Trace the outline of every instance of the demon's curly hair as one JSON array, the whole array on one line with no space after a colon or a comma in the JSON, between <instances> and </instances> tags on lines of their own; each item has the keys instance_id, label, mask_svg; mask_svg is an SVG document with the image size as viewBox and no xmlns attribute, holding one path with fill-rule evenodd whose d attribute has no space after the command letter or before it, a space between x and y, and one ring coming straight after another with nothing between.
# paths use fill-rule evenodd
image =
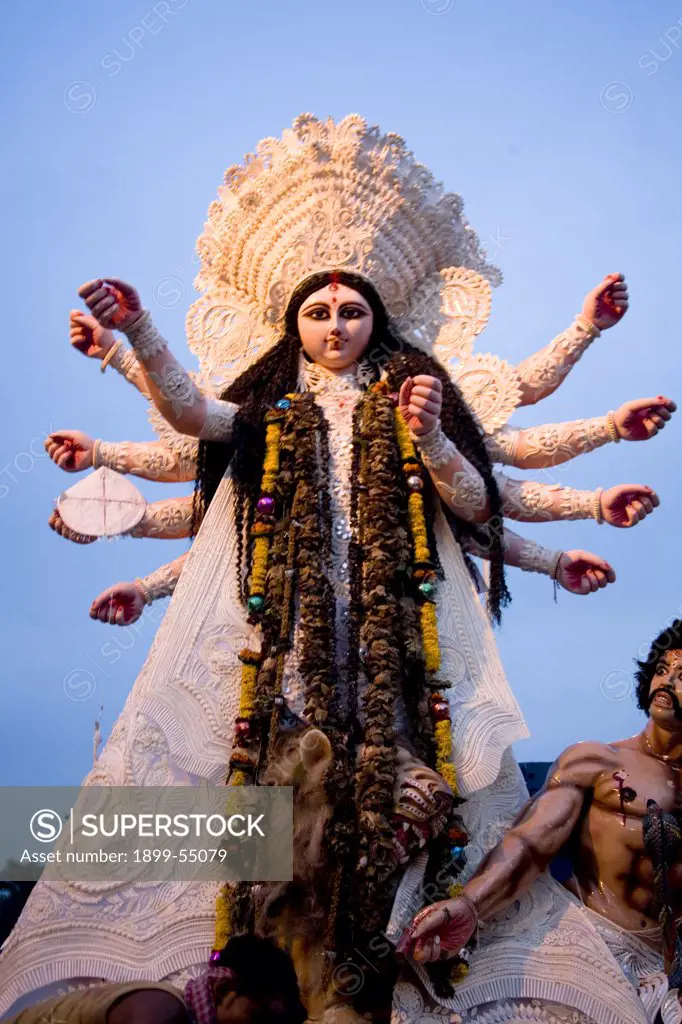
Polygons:
<instances>
[{"instance_id":1,"label":"demon's curly hair","mask_svg":"<svg viewBox=\"0 0 682 1024\"><path fill-rule=\"evenodd\" d=\"M682 650L682 619L677 619L672 622L653 642L646 658L640 661L636 660L638 668L635 675L637 704L640 709L649 715L649 696L651 684L659 662L662 656L670 650Z\"/></svg>"},{"instance_id":2,"label":"demon's curly hair","mask_svg":"<svg viewBox=\"0 0 682 1024\"><path fill-rule=\"evenodd\" d=\"M195 495L193 533L201 520L229 463L237 488L238 565L242 565L244 538L258 497L265 449L265 413L284 395L297 389L301 346L296 316L306 298L333 280L348 286L363 295L373 311L373 332L361 361L377 381L385 371L391 391L398 391L405 378L423 374L438 377L443 384L442 429L485 481L491 517L484 530L457 518L448 509L447 516L457 536L474 535L490 552L489 610L493 619L499 621L501 609L510 599L504 576L503 547L503 517L501 501L482 433L472 413L444 367L436 360L406 342L392 326L380 297L369 281L358 275L343 271L311 275L295 290L287 307L283 335L277 344L229 385L220 397L239 405L230 445L201 441Z\"/></svg>"}]
</instances>

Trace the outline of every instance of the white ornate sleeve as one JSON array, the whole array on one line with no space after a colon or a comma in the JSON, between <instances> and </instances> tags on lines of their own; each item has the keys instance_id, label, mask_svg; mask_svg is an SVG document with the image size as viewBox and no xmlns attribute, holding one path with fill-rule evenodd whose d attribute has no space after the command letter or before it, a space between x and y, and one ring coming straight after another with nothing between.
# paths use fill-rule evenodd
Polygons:
<instances>
[{"instance_id":1,"label":"white ornate sleeve","mask_svg":"<svg viewBox=\"0 0 682 1024\"><path fill-rule=\"evenodd\" d=\"M476 470L458 451L455 445L442 431L440 423L427 434L419 435L412 434L412 439L421 456L424 465L429 472L442 499L456 514L469 521L482 522L487 518L488 497L484 481Z\"/></svg>"},{"instance_id":2,"label":"white ornate sleeve","mask_svg":"<svg viewBox=\"0 0 682 1024\"><path fill-rule=\"evenodd\" d=\"M107 442L100 440L95 441L93 456L93 467L106 466L122 474L131 474L145 479L163 482L182 482L194 480L197 472L196 460L198 449L197 442L189 438L181 450L171 450L160 442Z\"/></svg>"},{"instance_id":3,"label":"white ornate sleeve","mask_svg":"<svg viewBox=\"0 0 682 1024\"><path fill-rule=\"evenodd\" d=\"M546 548L531 540L525 539L513 531L505 527L503 540L504 546L504 560L507 565L520 568L522 571L540 573L555 578L562 551ZM475 556L486 559L490 558L490 547L485 545L482 541L472 537L468 536L462 538L461 542L465 549Z\"/></svg>"},{"instance_id":4,"label":"white ornate sleeve","mask_svg":"<svg viewBox=\"0 0 682 1024\"><path fill-rule=\"evenodd\" d=\"M542 484L532 481L521 481L512 479L497 471L494 475L497 482L501 497L504 515L516 520L531 522L539 522L557 520L573 520L595 518L598 522L602 522L600 497L602 491L580 491L559 485Z\"/></svg>"},{"instance_id":5,"label":"white ornate sleeve","mask_svg":"<svg viewBox=\"0 0 682 1024\"><path fill-rule=\"evenodd\" d=\"M226 442L230 440L233 420L238 408L236 404L204 395L186 371L171 354L165 341L153 323L148 310L144 310L136 320L125 328L125 332L146 372L153 402L174 429L182 433L205 440Z\"/></svg>"},{"instance_id":6,"label":"white ornate sleeve","mask_svg":"<svg viewBox=\"0 0 682 1024\"><path fill-rule=\"evenodd\" d=\"M142 578L136 578L135 582L143 595L146 604L150 604L155 600L172 595L174 592L189 552L187 552L178 558Z\"/></svg>"},{"instance_id":7,"label":"white ornate sleeve","mask_svg":"<svg viewBox=\"0 0 682 1024\"><path fill-rule=\"evenodd\" d=\"M520 405L531 405L546 397L556 390L587 349L595 337L601 335L599 329L579 314L568 329L561 333L547 346L517 365L516 369L519 376L522 396Z\"/></svg>"},{"instance_id":8,"label":"white ornate sleeve","mask_svg":"<svg viewBox=\"0 0 682 1024\"><path fill-rule=\"evenodd\" d=\"M491 461L526 469L545 468L566 462L578 456L594 450L612 441L617 443L620 439L613 416L611 412L607 416L523 429L507 428L485 438Z\"/></svg>"},{"instance_id":9,"label":"white ornate sleeve","mask_svg":"<svg viewBox=\"0 0 682 1024\"><path fill-rule=\"evenodd\" d=\"M133 349L126 349L121 342L108 363L147 399L151 398L145 377L143 369Z\"/></svg>"},{"instance_id":10,"label":"white ornate sleeve","mask_svg":"<svg viewBox=\"0 0 682 1024\"><path fill-rule=\"evenodd\" d=\"M155 538L164 540L185 538L190 537L193 513L193 499L191 495L183 497L161 500L147 505L142 519L127 535L133 537Z\"/></svg>"}]
</instances>

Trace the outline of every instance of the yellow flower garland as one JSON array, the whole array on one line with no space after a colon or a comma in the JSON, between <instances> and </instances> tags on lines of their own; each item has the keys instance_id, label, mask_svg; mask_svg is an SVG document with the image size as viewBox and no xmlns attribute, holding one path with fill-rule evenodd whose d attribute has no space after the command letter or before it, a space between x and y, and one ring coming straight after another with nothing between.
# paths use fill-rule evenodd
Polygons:
<instances>
[{"instance_id":1,"label":"yellow flower garland","mask_svg":"<svg viewBox=\"0 0 682 1024\"><path fill-rule=\"evenodd\" d=\"M408 500L408 515L414 550L415 578L428 581L429 576L422 566L428 566L431 561L423 497L420 489L410 489ZM420 623L425 670L432 675L441 668L441 656L439 640L436 605L427 598L420 608ZM457 775L452 759L452 743L451 722L449 717L435 721L434 730L436 749L436 769L457 796ZM415 446L410 434L408 426L400 410L397 406L394 413L396 436L404 471L408 479L415 476L422 480L422 466L417 457Z\"/></svg>"},{"instance_id":2,"label":"yellow flower garland","mask_svg":"<svg viewBox=\"0 0 682 1024\"><path fill-rule=\"evenodd\" d=\"M255 522L252 531L253 549L251 574L249 582L249 597L264 597L272 533L272 527L269 523ZM261 484L261 494L270 496L274 490L280 466L281 413L274 413L273 419L266 424L266 447ZM256 683L260 659L260 653L244 649L239 656L242 663L239 717L249 719L255 714ZM214 939L214 950L220 950L225 946L231 933L232 885L226 883L221 888L216 900L216 915ZM231 773L230 786L245 786L250 781L248 773L238 767Z\"/></svg>"},{"instance_id":3,"label":"yellow flower garland","mask_svg":"<svg viewBox=\"0 0 682 1024\"><path fill-rule=\"evenodd\" d=\"M440 669L441 658L438 634L436 605L432 602L427 601L421 606L420 616L423 652L426 671L430 673L436 672Z\"/></svg>"}]
</instances>

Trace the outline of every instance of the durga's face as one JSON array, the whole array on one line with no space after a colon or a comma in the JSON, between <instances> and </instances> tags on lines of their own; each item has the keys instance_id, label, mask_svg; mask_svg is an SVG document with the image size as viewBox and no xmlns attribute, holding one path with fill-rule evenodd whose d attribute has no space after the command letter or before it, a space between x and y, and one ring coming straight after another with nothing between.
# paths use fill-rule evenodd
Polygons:
<instances>
[{"instance_id":1,"label":"durga's face","mask_svg":"<svg viewBox=\"0 0 682 1024\"><path fill-rule=\"evenodd\" d=\"M312 360L331 370L341 370L350 366L361 358L370 339L373 327L373 313L368 302L360 293L345 285L333 282L308 296L299 309L297 316L297 325L303 349Z\"/></svg>"}]
</instances>

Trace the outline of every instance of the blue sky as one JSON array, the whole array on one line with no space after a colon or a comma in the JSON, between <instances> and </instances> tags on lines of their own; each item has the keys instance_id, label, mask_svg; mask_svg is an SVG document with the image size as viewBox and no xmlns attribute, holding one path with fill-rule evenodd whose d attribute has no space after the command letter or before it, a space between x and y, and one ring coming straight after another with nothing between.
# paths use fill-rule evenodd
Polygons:
<instances>
[{"instance_id":1,"label":"blue sky","mask_svg":"<svg viewBox=\"0 0 682 1024\"><path fill-rule=\"evenodd\" d=\"M679 343L680 133L682 5L666 2L548 4L539 0L351 0L329 6L303 0L235 4L211 0L121 0L115 5L14 5L4 12L5 48L0 70L6 159L0 172L4 211L4 379L0 498L3 587L0 599L4 676L0 739L0 784L77 783L90 767L93 723L101 704L106 736L144 660L161 610L125 631L89 620L89 602L108 584L142 574L180 553L181 545L128 539L79 549L51 533L46 524L54 498L77 479L62 473L41 453L43 436L67 426L110 440L151 438L144 402L125 382L69 349L67 317L81 282L102 274L133 281L178 355L192 365L184 343L184 313L193 300L194 245L224 171L264 136L280 133L300 111L339 117L352 111L403 135L420 160L464 199L467 215L505 275L481 347L516 362L547 342L573 319L586 292L611 270L627 273L633 302L624 322L598 340L557 395L517 418L520 425L602 414L629 398L666 393L682 401ZM670 616L682 613L678 521L682 489L678 456L681 421L647 444L608 446L550 478L584 488L623 482L648 482L663 501L656 515L630 532L583 522L520 528L552 547L587 547L612 560L620 578L610 590L585 600L561 592L555 605L547 578L511 573L514 601L498 637L505 665L534 737L517 748L520 759L545 759L579 738L613 738L636 731L640 720L628 691L632 659ZM149 499L168 496L174 488L142 483ZM165 304L166 278L174 278L177 301Z\"/></svg>"}]
</instances>

